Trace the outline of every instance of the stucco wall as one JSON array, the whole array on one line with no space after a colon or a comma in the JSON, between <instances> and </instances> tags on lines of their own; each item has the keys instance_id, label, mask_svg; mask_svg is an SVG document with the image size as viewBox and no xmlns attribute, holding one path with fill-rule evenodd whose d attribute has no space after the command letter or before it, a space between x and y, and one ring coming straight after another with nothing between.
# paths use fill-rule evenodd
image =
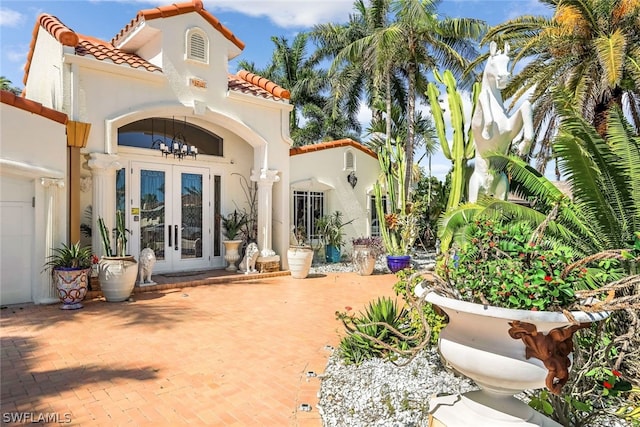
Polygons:
<instances>
[{"instance_id":1,"label":"stucco wall","mask_svg":"<svg viewBox=\"0 0 640 427\"><path fill-rule=\"evenodd\" d=\"M355 220L344 228L346 246L342 253L349 253L351 249L351 240L354 236L370 236L370 212L369 199L375 182L379 175L379 165L377 159L353 147L337 147L290 156L291 169L289 198L293 196L293 189L299 188L303 190L307 180L313 179L321 184L325 184L334 188L325 192L325 214L330 214L337 210L343 213L343 221ZM347 176L350 171L344 169L344 155L348 150L355 156L355 174L359 180L353 189L347 180ZM291 219L294 211L290 211Z\"/></svg>"}]
</instances>

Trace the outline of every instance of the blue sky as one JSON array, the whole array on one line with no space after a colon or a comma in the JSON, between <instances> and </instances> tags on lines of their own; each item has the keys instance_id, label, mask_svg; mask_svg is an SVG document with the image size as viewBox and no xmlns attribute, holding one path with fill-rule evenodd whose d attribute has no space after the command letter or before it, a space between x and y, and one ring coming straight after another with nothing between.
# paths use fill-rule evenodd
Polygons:
<instances>
[{"instance_id":1,"label":"blue sky","mask_svg":"<svg viewBox=\"0 0 640 427\"><path fill-rule=\"evenodd\" d=\"M62 1L2 0L0 4L0 74L12 81L14 86L22 87L23 69L37 16L43 12L57 16L63 23L78 33L109 40L123 28L140 10L185 0L167 0L163 1L147 0L66 0ZM204 0L204 6L245 43L246 47L240 56L230 64L230 71L235 73L237 59L244 59L262 67L270 60L273 45L270 36L283 36L291 40L298 33L309 29L316 24L330 22L345 22L352 11L353 0ZM484 20L491 26L517 16L527 14L540 15L549 13L549 9L535 0L442 0L439 11L443 16L458 17L472 17ZM434 159L434 175L443 177L450 165L446 159ZM363 109L361 116L363 122L367 120L368 112Z\"/></svg>"}]
</instances>

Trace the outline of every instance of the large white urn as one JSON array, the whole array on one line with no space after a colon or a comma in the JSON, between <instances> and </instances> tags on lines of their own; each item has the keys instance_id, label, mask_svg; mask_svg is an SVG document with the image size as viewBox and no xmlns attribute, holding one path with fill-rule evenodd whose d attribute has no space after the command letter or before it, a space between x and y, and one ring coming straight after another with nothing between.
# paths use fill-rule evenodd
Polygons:
<instances>
[{"instance_id":1,"label":"large white urn","mask_svg":"<svg viewBox=\"0 0 640 427\"><path fill-rule=\"evenodd\" d=\"M298 279L303 279L307 277L309 273L313 259L314 252L310 247L292 246L287 250L287 259L291 276Z\"/></svg>"},{"instance_id":2,"label":"large white urn","mask_svg":"<svg viewBox=\"0 0 640 427\"><path fill-rule=\"evenodd\" d=\"M236 263L241 257L239 252L240 246L243 242L242 240L225 240L223 242L225 249L225 253L224 258L228 265L225 269L226 271L235 272L238 270Z\"/></svg>"},{"instance_id":3,"label":"large white urn","mask_svg":"<svg viewBox=\"0 0 640 427\"><path fill-rule=\"evenodd\" d=\"M507 309L472 303L444 297L417 285L416 294L444 311L449 319L447 326L441 331L438 344L441 355L455 370L475 381L481 389L461 396L449 396L434 398L431 402L431 413L439 421L448 427L459 426L561 426L512 396L526 389L548 388L557 394L568 378L572 357L573 345L572 336L575 331L607 317L608 313L571 312L576 322L571 323L562 312L554 312Z\"/></svg>"},{"instance_id":4,"label":"large white urn","mask_svg":"<svg viewBox=\"0 0 640 427\"><path fill-rule=\"evenodd\" d=\"M133 256L117 257L105 257L103 256L98 264L99 276L101 290L107 302L120 302L128 299L133 291L138 273L138 264Z\"/></svg>"}]
</instances>

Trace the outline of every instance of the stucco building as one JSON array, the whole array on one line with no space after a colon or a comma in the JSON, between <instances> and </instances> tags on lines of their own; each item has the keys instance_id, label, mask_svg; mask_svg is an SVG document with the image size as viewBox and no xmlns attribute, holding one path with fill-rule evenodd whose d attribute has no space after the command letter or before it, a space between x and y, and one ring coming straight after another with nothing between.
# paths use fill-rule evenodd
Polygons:
<instances>
[{"instance_id":1,"label":"stucco building","mask_svg":"<svg viewBox=\"0 0 640 427\"><path fill-rule=\"evenodd\" d=\"M55 300L48 273L41 271L48 255L63 242L91 244L97 256L103 251L96 224L99 217L113 229L117 210L123 213L130 235L127 252L135 256L147 246L156 252L155 273L221 268L225 266L220 215L250 208L245 192L247 183L257 188L257 242L263 255L280 254L282 269L288 268L285 254L289 244L290 222L298 217L291 201L299 201L303 191L319 192L325 198L324 213L342 209L347 219L357 218L348 235L368 234L370 217L368 193L377 174L375 155L353 141L330 143L322 149L298 149L290 152L293 142L289 136L289 92L270 81L245 71L230 74L229 61L241 54L245 44L203 7L200 0L141 10L111 41L73 32L62 20L43 12L36 20L27 59L22 97L2 92L0 163L0 235L1 304L32 301L39 304ZM345 177L351 172L358 175L358 185L351 186ZM300 163L292 180L290 162Z\"/></svg>"}]
</instances>

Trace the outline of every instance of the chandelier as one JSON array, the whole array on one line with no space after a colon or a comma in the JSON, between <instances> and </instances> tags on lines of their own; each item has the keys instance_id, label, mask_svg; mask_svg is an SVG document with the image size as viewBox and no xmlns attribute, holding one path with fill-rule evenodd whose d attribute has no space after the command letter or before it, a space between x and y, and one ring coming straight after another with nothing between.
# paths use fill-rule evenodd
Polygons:
<instances>
[{"instance_id":1,"label":"chandelier","mask_svg":"<svg viewBox=\"0 0 640 427\"><path fill-rule=\"evenodd\" d=\"M198 153L198 148L193 145L189 145L183 132L179 130L175 131L176 124L175 117L172 117L172 128L174 132L170 142L166 142L167 134L165 130L164 137L166 139L154 139L153 118L151 119L152 131L152 148L157 146L166 159L171 153L176 158L181 159L185 157L192 157L195 159ZM185 115L183 126L183 131L186 130L186 117Z\"/></svg>"}]
</instances>

